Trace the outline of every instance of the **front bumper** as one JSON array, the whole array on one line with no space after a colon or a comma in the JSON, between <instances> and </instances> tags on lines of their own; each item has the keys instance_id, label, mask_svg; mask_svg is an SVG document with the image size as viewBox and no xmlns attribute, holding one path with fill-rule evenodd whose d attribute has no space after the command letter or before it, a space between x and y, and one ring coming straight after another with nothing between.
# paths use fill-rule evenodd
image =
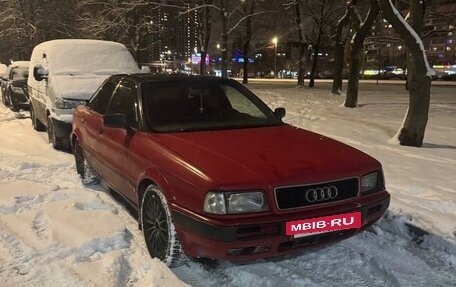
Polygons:
<instances>
[{"instance_id":1,"label":"front bumper","mask_svg":"<svg viewBox=\"0 0 456 287\"><path fill-rule=\"evenodd\" d=\"M177 210L173 209L172 215L181 244L188 255L195 257L203 257L234 261L251 260L278 256L294 252L299 249L313 247L343 240L356 234L375 223L387 210L390 200L390 195L385 191L358 201L325 208L315 209L310 212L304 211L272 216L269 222L260 219L261 223L256 223L254 217L247 220L248 224L239 219L239 224L226 226L219 224L213 224L210 219L200 217L196 218ZM346 213L361 211L363 223L361 229L351 229L319 234L295 239L291 236L285 234L285 224L289 221Z\"/></svg>"},{"instance_id":2,"label":"front bumper","mask_svg":"<svg viewBox=\"0 0 456 287\"><path fill-rule=\"evenodd\" d=\"M9 93L10 100L10 104L13 108L20 109L29 109L29 100L25 95L21 93L18 93L11 91Z\"/></svg>"}]
</instances>

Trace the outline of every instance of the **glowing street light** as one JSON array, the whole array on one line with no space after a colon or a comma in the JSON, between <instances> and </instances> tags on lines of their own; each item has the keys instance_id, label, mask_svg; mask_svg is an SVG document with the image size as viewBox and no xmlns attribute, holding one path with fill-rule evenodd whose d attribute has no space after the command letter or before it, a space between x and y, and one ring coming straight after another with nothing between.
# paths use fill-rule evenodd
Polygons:
<instances>
[{"instance_id":1,"label":"glowing street light","mask_svg":"<svg viewBox=\"0 0 456 287\"><path fill-rule=\"evenodd\" d=\"M277 49L278 39L279 38L275 37L272 40L273 45L274 43L274 77L277 78Z\"/></svg>"}]
</instances>

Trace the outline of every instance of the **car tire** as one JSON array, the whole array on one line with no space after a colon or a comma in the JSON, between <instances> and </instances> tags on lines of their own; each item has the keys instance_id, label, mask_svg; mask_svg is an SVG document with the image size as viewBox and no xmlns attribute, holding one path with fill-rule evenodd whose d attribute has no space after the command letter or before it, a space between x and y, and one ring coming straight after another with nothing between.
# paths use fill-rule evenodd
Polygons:
<instances>
[{"instance_id":1,"label":"car tire","mask_svg":"<svg viewBox=\"0 0 456 287\"><path fill-rule=\"evenodd\" d=\"M33 108L33 105L30 104L30 116L32 123L32 127L37 131L45 131L46 129L44 125L36 118L36 115Z\"/></svg>"},{"instance_id":2,"label":"car tire","mask_svg":"<svg viewBox=\"0 0 456 287\"><path fill-rule=\"evenodd\" d=\"M6 95L2 97L4 97L4 103L5 107L9 107L10 106L10 102L7 96Z\"/></svg>"},{"instance_id":3,"label":"car tire","mask_svg":"<svg viewBox=\"0 0 456 287\"><path fill-rule=\"evenodd\" d=\"M55 136L54 125L52 124L52 120L50 115L48 115L47 122L47 128L48 140L51 145L52 143L53 148L57 150L70 150L70 143L69 139L65 139Z\"/></svg>"},{"instance_id":4,"label":"car tire","mask_svg":"<svg viewBox=\"0 0 456 287\"><path fill-rule=\"evenodd\" d=\"M74 144L73 150L73 154L75 158L76 169L78 174L81 176L81 180L84 185L88 185L97 184L99 183L99 178L88 163L84 156L83 151L77 139Z\"/></svg>"},{"instance_id":5,"label":"car tire","mask_svg":"<svg viewBox=\"0 0 456 287\"><path fill-rule=\"evenodd\" d=\"M166 199L158 187L152 184L147 187L144 193L141 204L141 224L146 243L149 253L153 258L157 258L162 261L171 268L183 265L185 257L182 250L180 242L177 235Z\"/></svg>"}]
</instances>

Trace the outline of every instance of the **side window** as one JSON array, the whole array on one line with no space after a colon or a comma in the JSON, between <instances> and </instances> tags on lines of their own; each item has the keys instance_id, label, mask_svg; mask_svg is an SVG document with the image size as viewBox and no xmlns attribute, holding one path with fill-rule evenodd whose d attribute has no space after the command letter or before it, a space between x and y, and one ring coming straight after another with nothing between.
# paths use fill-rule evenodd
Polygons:
<instances>
[{"instance_id":1,"label":"side window","mask_svg":"<svg viewBox=\"0 0 456 287\"><path fill-rule=\"evenodd\" d=\"M132 127L137 128L138 126L138 121L136 112L137 108L137 104L136 89L133 84L127 81L121 81L114 93L108 108L107 114L125 114L128 122Z\"/></svg>"},{"instance_id":2,"label":"side window","mask_svg":"<svg viewBox=\"0 0 456 287\"><path fill-rule=\"evenodd\" d=\"M226 85L222 85L224 91L233 108L242 113L248 114L255 117L260 118L264 118L266 117L262 111L238 90L230 86Z\"/></svg>"},{"instance_id":3,"label":"side window","mask_svg":"<svg viewBox=\"0 0 456 287\"><path fill-rule=\"evenodd\" d=\"M88 105L90 109L91 109L100 114L103 115L106 113L106 109L111 98L113 92L118 82L118 79L109 79L96 91Z\"/></svg>"}]
</instances>

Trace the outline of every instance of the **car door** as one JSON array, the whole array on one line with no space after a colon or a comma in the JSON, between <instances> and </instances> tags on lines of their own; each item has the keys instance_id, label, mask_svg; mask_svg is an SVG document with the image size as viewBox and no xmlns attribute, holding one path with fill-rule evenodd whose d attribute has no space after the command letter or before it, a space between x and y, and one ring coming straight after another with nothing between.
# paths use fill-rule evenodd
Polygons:
<instances>
[{"instance_id":1,"label":"car door","mask_svg":"<svg viewBox=\"0 0 456 287\"><path fill-rule=\"evenodd\" d=\"M104 179L116 190L124 195L125 197L133 202L137 202L134 187L130 182L130 142L135 133L128 133L125 128L119 128L105 127L102 122L98 134L97 153L102 160L101 172ZM106 114L122 114L126 115L127 121L132 130L136 131L138 127L138 122L137 109L138 105L137 96L137 90L133 82L125 80L121 80L115 90L107 109Z\"/></svg>"},{"instance_id":2,"label":"car door","mask_svg":"<svg viewBox=\"0 0 456 287\"><path fill-rule=\"evenodd\" d=\"M94 94L88 104L88 108L85 113L81 115L80 119L82 128L80 130L80 142L86 152L86 158L94 169L98 171L100 164L96 153L99 133L103 122L103 117L106 113L107 108L113 94L113 93L119 82L121 77L112 77L107 79Z\"/></svg>"}]
</instances>

